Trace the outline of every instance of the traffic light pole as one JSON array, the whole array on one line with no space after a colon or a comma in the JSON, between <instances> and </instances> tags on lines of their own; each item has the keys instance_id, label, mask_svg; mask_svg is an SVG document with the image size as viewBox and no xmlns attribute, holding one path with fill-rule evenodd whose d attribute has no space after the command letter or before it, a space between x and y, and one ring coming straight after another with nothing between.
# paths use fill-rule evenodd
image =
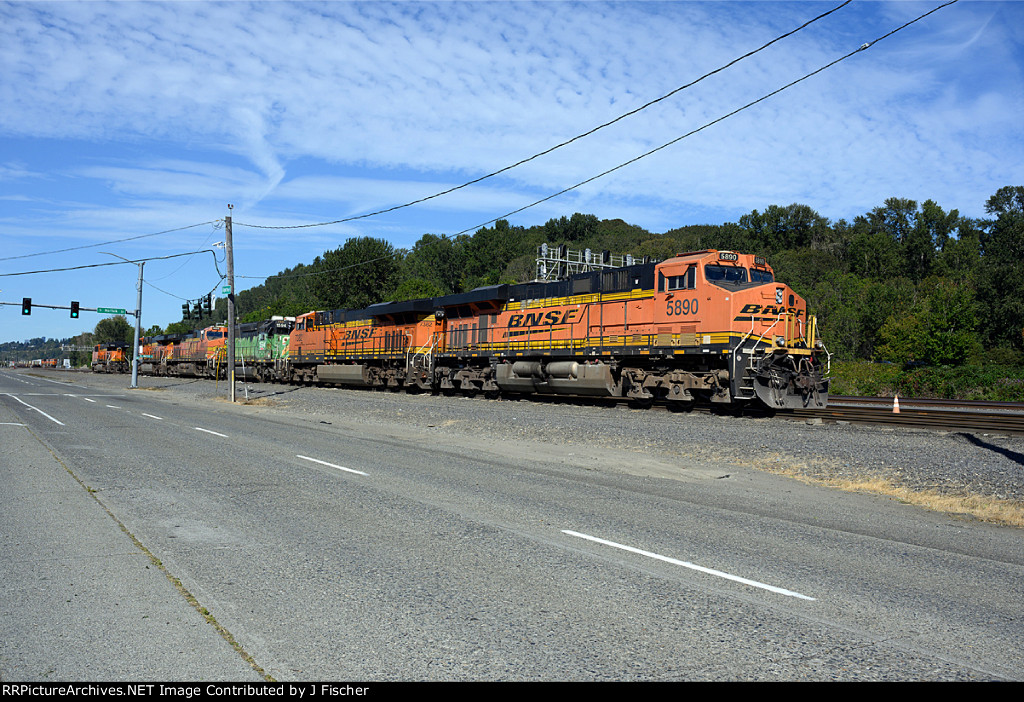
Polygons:
<instances>
[{"instance_id":1,"label":"traffic light pole","mask_svg":"<svg viewBox=\"0 0 1024 702\"><path fill-rule=\"evenodd\" d=\"M95 308L55 305L43 304L32 302L30 308L40 308L60 310L66 310L88 312L99 312L102 308ZM25 302L20 303L0 301L0 305L19 306L24 310L22 314L27 316L31 314L24 312L25 308ZM134 313L123 309L123 314L132 314Z\"/></svg>"}]
</instances>

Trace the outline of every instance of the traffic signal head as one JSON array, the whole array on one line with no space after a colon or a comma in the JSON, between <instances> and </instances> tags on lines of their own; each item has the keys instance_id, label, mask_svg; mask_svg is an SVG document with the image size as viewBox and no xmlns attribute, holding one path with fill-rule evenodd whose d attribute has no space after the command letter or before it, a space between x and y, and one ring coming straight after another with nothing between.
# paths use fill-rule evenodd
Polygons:
<instances>
[{"instance_id":1,"label":"traffic signal head","mask_svg":"<svg viewBox=\"0 0 1024 702\"><path fill-rule=\"evenodd\" d=\"M212 316L212 304L211 295L209 294L202 300L203 312L203 316L208 317Z\"/></svg>"},{"instance_id":2,"label":"traffic signal head","mask_svg":"<svg viewBox=\"0 0 1024 702\"><path fill-rule=\"evenodd\" d=\"M79 319L79 301L71 301L70 317L73 319Z\"/></svg>"},{"instance_id":3,"label":"traffic signal head","mask_svg":"<svg viewBox=\"0 0 1024 702\"><path fill-rule=\"evenodd\" d=\"M22 309L22 315L31 315L31 304L32 306L31 298L27 297L23 298Z\"/></svg>"},{"instance_id":4,"label":"traffic signal head","mask_svg":"<svg viewBox=\"0 0 1024 702\"><path fill-rule=\"evenodd\" d=\"M182 316L183 320L189 320L191 317L189 304L187 302L182 305Z\"/></svg>"}]
</instances>

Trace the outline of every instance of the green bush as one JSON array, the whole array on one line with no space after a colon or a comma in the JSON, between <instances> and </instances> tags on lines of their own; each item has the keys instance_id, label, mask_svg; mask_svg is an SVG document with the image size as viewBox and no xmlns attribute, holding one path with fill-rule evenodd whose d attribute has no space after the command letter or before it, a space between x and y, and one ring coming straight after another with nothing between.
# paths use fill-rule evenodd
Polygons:
<instances>
[{"instance_id":1,"label":"green bush","mask_svg":"<svg viewBox=\"0 0 1024 702\"><path fill-rule=\"evenodd\" d=\"M832 361L830 394L869 397L891 397L897 394L904 397L1024 402L1024 368L1019 366L981 365L922 367L905 367L888 363L852 362Z\"/></svg>"}]
</instances>

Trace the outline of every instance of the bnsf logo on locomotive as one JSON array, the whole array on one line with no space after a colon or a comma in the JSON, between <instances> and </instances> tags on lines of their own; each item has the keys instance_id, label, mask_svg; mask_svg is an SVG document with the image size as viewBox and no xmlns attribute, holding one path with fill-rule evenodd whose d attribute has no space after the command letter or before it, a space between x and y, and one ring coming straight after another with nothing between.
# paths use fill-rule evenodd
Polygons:
<instances>
[{"instance_id":1,"label":"bnsf logo on locomotive","mask_svg":"<svg viewBox=\"0 0 1024 702\"><path fill-rule=\"evenodd\" d=\"M753 314L765 314L776 315L784 313L800 316L804 315L804 310L794 307L789 307L768 305L764 306L757 304L747 304L741 309L740 314L746 315Z\"/></svg>"},{"instance_id":2,"label":"bnsf logo on locomotive","mask_svg":"<svg viewBox=\"0 0 1024 702\"><path fill-rule=\"evenodd\" d=\"M530 313L526 314L517 314L510 317L508 324L509 328L548 325L552 326L571 323L578 310L574 309L573 310Z\"/></svg>"},{"instance_id":3,"label":"bnsf logo on locomotive","mask_svg":"<svg viewBox=\"0 0 1024 702\"><path fill-rule=\"evenodd\" d=\"M352 329L346 331L343 337L344 340L356 340L369 338L373 333L373 327L362 327L364 328Z\"/></svg>"}]
</instances>

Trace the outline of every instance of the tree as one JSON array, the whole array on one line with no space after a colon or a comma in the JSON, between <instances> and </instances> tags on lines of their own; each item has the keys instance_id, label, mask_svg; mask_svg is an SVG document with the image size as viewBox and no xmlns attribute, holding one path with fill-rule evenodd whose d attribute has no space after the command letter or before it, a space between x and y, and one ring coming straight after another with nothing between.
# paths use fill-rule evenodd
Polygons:
<instances>
[{"instance_id":1,"label":"tree","mask_svg":"<svg viewBox=\"0 0 1024 702\"><path fill-rule=\"evenodd\" d=\"M834 272L822 279L807 296L808 307L818 318L820 333L829 351L842 359L851 359L862 357L865 344L861 307L867 283L857 275Z\"/></svg>"},{"instance_id":2,"label":"tree","mask_svg":"<svg viewBox=\"0 0 1024 702\"><path fill-rule=\"evenodd\" d=\"M998 190L986 203L986 212L996 218L985 222L980 238L982 254L978 278L978 297L985 314L982 323L988 346L1007 346L1018 349L1022 348L1021 330L1024 325L1024 186L1007 186Z\"/></svg>"},{"instance_id":3,"label":"tree","mask_svg":"<svg viewBox=\"0 0 1024 702\"><path fill-rule=\"evenodd\" d=\"M836 272L845 272L845 264L829 252L809 247L799 249L785 250L774 254L769 261L775 273L776 280L784 281L799 293L804 294L811 289L830 274Z\"/></svg>"},{"instance_id":4,"label":"tree","mask_svg":"<svg viewBox=\"0 0 1024 702\"><path fill-rule=\"evenodd\" d=\"M981 228L977 221L969 218L959 217L956 226L956 236L949 236L943 242L935 261L934 272L939 276L958 282L976 281L981 261Z\"/></svg>"},{"instance_id":5,"label":"tree","mask_svg":"<svg viewBox=\"0 0 1024 702\"><path fill-rule=\"evenodd\" d=\"M754 243L758 252L768 255L788 249L811 247L825 249L830 238L828 220L806 205L793 204L786 207L770 205L763 214L754 209L750 214L742 216L739 223L747 232L750 241Z\"/></svg>"},{"instance_id":6,"label":"tree","mask_svg":"<svg viewBox=\"0 0 1024 702\"><path fill-rule=\"evenodd\" d=\"M921 285L921 294L912 309L902 314L890 316L879 332L883 343L878 350L881 358L895 362L919 361L931 365L961 365L980 353L981 348L975 333L977 319L974 289L968 284L960 285L944 279L932 277Z\"/></svg>"},{"instance_id":7,"label":"tree","mask_svg":"<svg viewBox=\"0 0 1024 702\"><path fill-rule=\"evenodd\" d=\"M405 278L388 297L390 300L397 301L438 297L447 294L433 282L419 278Z\"/></svg>"},{"instance_id":8,"label":"tree","mask_svg":"<svg viewBox=\"0 0 1024 702\"><path fill-rule=\"evenodd\" d=\"M385 240L369 237L350 238L341 248L326 252L315 260L312 269L317 274L309 277L309 285L316 298L316 309L359 309L384 300L385 294L396 287L399 267L397 250Z\"/></svg>"},{"instance_id":9,"label":"tree","mask_svg":"<svg viewBox=\"0 0 1024 702\"><path fill-rule=\"evenodd\" d=\"M465 289L471 289L482 286L498 284L502 279L502 273L516 257L528 254L533 257L535 247L544 240L540 233L529 235L524 228L510 226L508 220L498 220L492 228L484 227L478 230L465 244Z\"/></svg>"},{"instance_id":10,"label":"tree","mask_svg":"<svg viewBox=\"0 0 1024 702\"><path fill-rule=\"evenodd\" d=\"M856 217L850 232L850 240L847 249L847 258L851 272L864 278L891 278L901 275L903 266L903 258L901 249L898 243L894 241L891 234L872 225L867 217Z\"/></svg>"},{"instance_id":11,"label":"tree","mask_svg":"<svg viewBox=\"0 0 1024 702\"><path fill-rule=\"evenodd\" d=\"M599 221L595 215L586 215L579 213L574 213L571 218L562 217L558 219L551 219L545 225L544 229L549 242L555 244L568 242L577 243L593 238L597 234Z\"/></svg>"},{"instance_id":12,"label":"tree","mask_svg":"<svg viewBox=\"0 0 1024 702\"><path fill-rule=\"evenodd\" d=\"M96 326L93 333L95 344L118 342L133 343L134 337L134 326L129 323L124 315L117 315L115 316L106 318L99 321Z\"/></svg>"},{"instance_id":13,"label":"tree","mask_svg":"<svg viewBox=\"0 0 1024 702\"><path fill-rule=\"evenodd\" d=\"M462 292L465 273L467 237L452 238L430 234L424 234L401 263L401 278L417 278L431 283L444 294Z\"/></svg>"},{"instance_id":14,"label":"tree","mask_svg":"<svg viewBox=\"0 0 1024 702\"><path fill-rule=\"evenodd\" d=\"M183 321L174 322L168 325L165 330L164 334L188 334L195 330L195 325L188 321L181 320Z\"/></svg>"}]
</instances>

